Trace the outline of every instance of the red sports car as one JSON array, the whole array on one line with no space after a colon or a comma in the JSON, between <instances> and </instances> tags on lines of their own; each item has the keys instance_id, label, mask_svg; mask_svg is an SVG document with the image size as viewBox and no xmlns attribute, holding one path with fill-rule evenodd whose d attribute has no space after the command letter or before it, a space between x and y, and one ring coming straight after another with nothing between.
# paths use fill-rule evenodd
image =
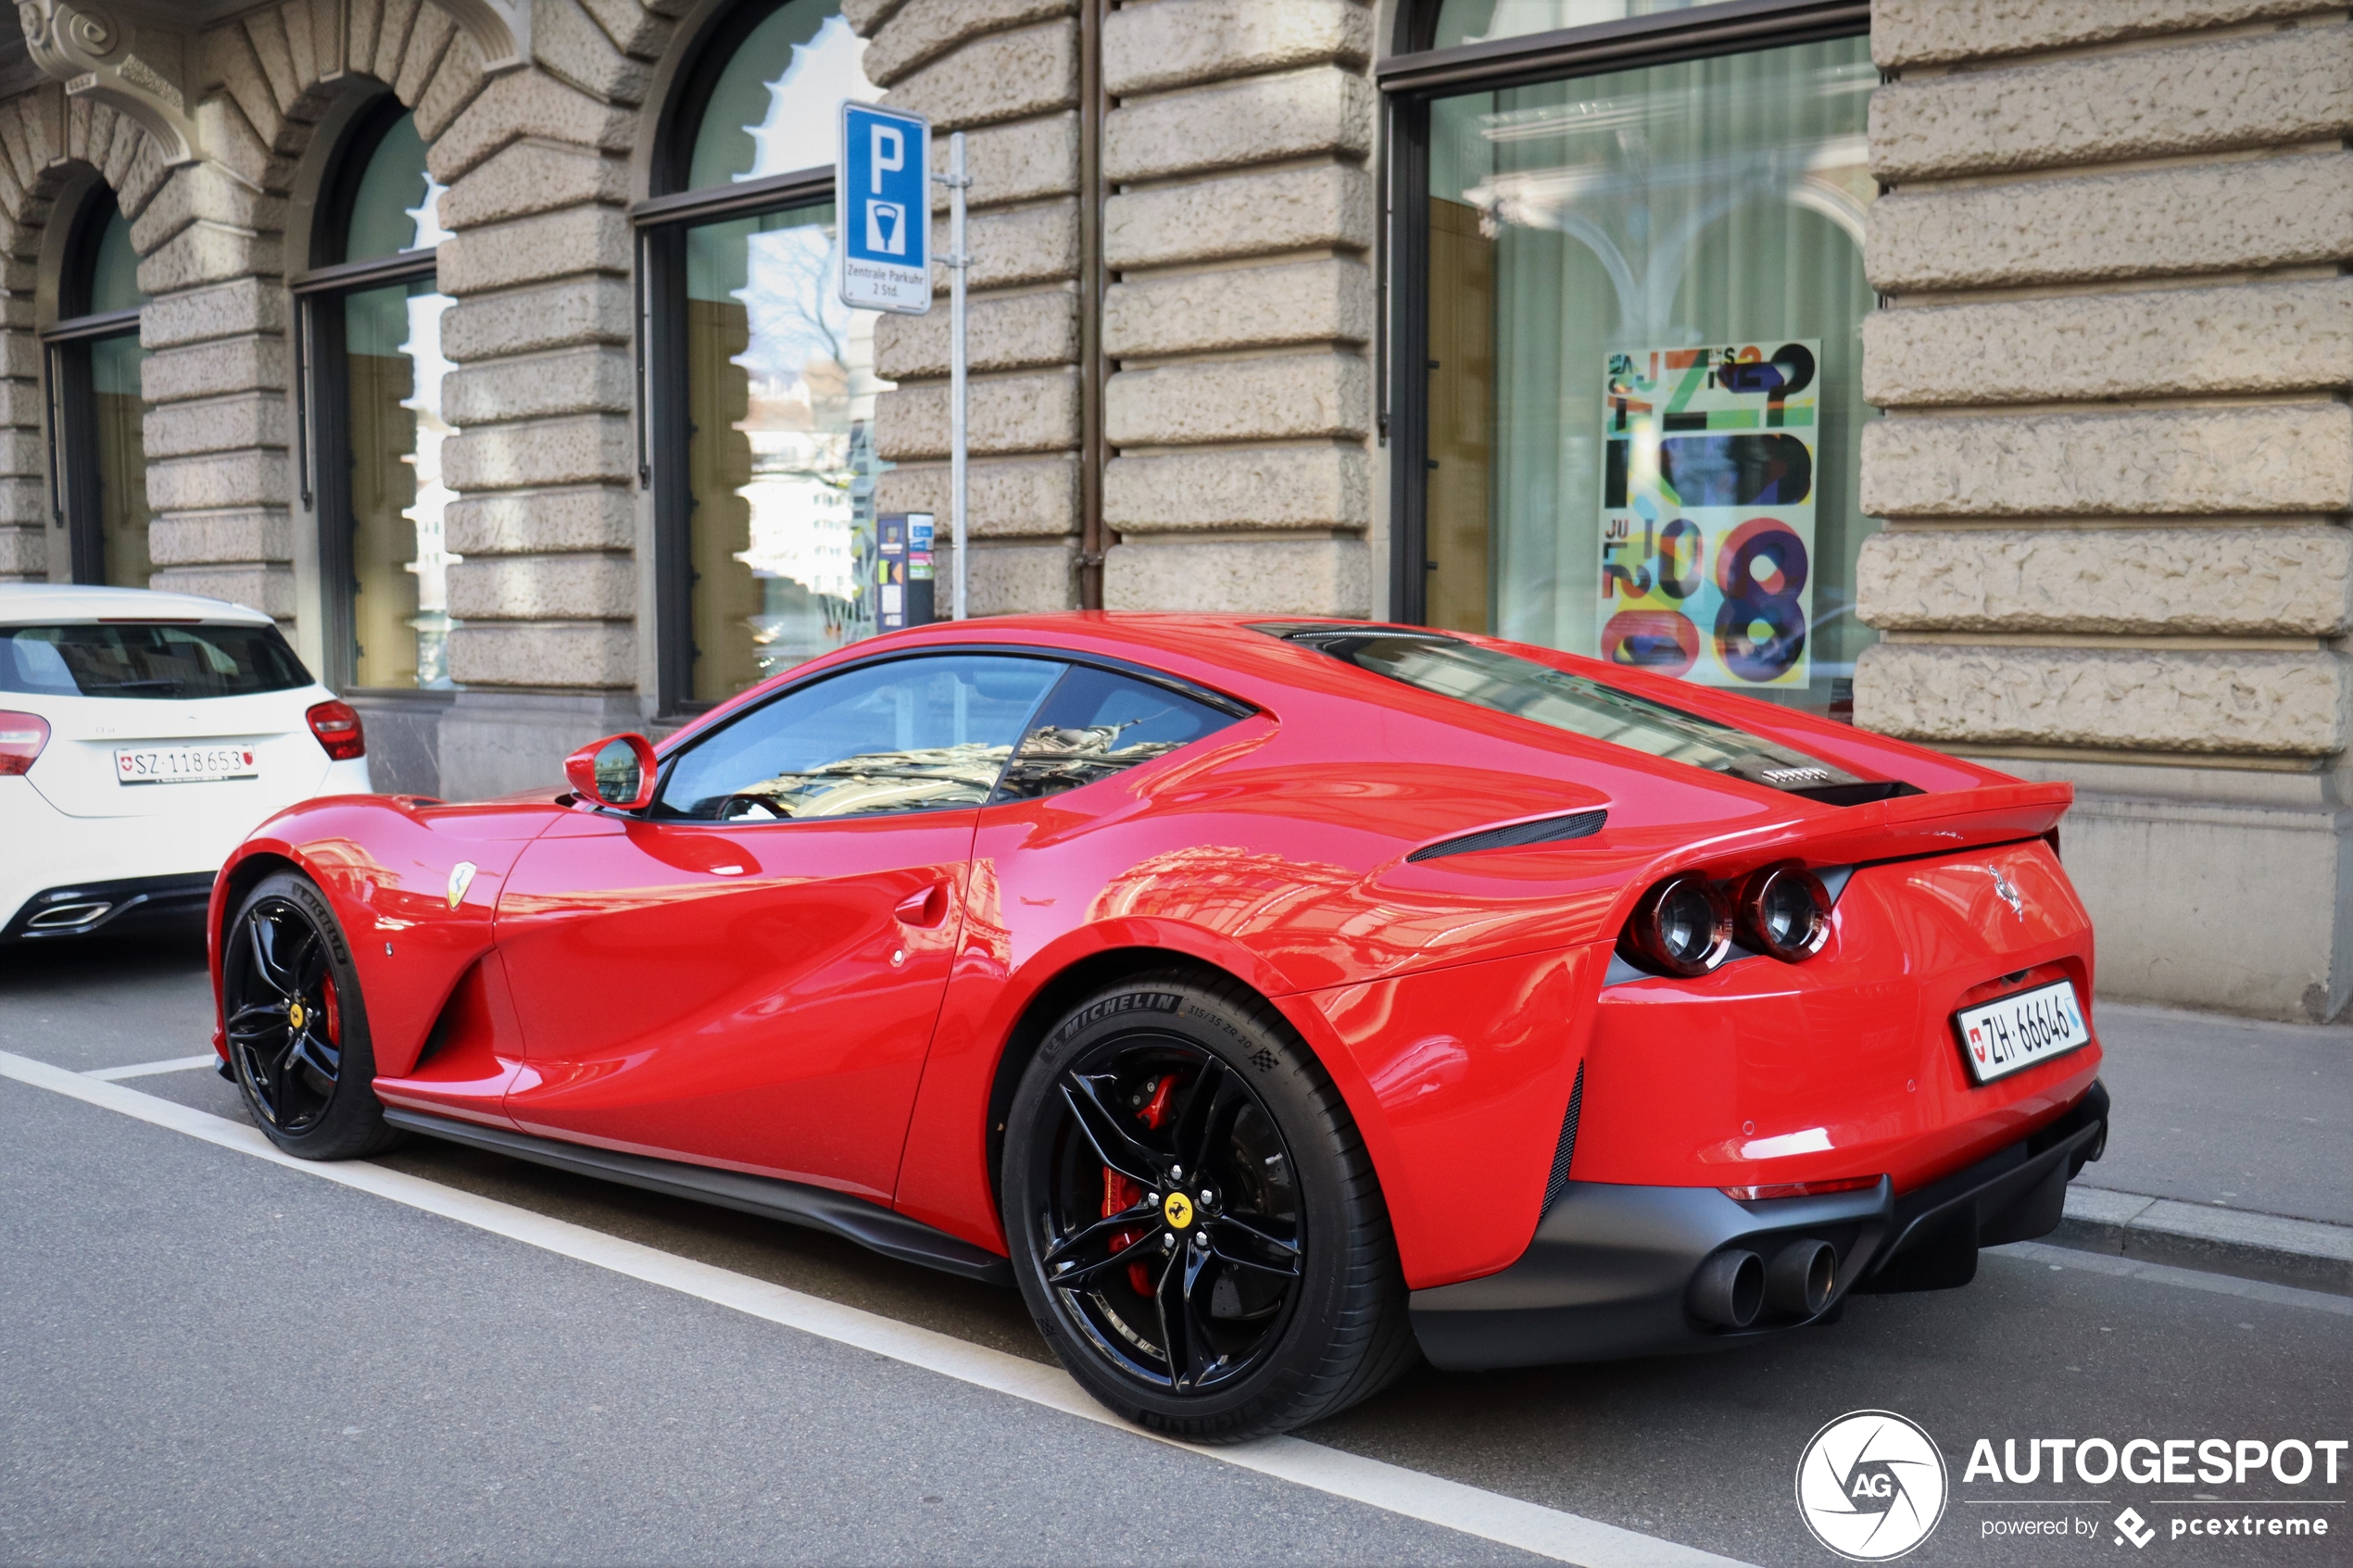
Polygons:
<instances>
[{"instance_id":1,"label":"red sports car","mask_svg":"<svg viewBox=\"0 0 2353 1568\"><path fill-rule=\"evenodd\" d=\"M2108 1104L2089 1022L2093 935L2056 852L2069 792L1739 696L1496 639L1358 622L1077 614L938 625L859 643L750 690L659 746L621 735L569 760L570 790L462 806L405 797L331 797L289 809L251 835L218 878L210 909L222 1066L280 1148L316 1159L369 1155L414 1132L835 1231L888 1255L1017 1287L1071 1374L1114 1410L1162 1431L1223 1440L1299 1425L1372 1393L1421 1354L1443 1368L1490 1367L1731 1347L1837 1316L1847 1294L1964 1285L1982 1246L2048 1233L2070 1177L2103 1148Z\"/></svg>"}]
</instances>

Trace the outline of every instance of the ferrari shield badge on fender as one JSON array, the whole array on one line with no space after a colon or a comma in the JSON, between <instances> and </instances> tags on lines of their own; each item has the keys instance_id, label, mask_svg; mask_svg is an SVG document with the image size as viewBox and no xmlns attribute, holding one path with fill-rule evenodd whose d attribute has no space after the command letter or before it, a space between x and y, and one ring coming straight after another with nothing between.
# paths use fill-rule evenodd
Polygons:
<instances>
[{"instance_id":1,"label":"ferrari shield badge on fender","mask_svg":"<svg viewBox=\"0 0 2353 1568\"><path fill-rule=\"evenodd\" d=\"M447 903L453 911L459 908L478 869L473 862L461 860L450 870L447 886Z\"/></svg>"}]
</instances>

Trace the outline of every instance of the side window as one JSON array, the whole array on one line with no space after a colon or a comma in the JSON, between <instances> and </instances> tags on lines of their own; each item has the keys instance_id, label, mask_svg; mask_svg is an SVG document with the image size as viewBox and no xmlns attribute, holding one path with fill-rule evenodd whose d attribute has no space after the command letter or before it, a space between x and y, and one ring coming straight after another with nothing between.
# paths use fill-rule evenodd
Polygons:
<instances>
[{"instance_id":1,"label":"side window","mask_svg":"<svg viewBox=\"0 0 2353 1568\"><path fill-rule=\"evenodd\" d=\"M1027 732L992 799L999 801L1040 797L1089 784L1190 744L1234 721L1233 715L1154 684L1088 666L1071 666Z\"/></svg>"},{"instance_id":2,"label":"side window","mask_svg":"<svg viewBox=\"0 0 2353 1568\"><path fill-rule=\"evenodd\" d=\"M771 702L692 746L672 766L652 809L656 817L729 822L786 821L975 807L985 802L1032 714L1065 667L1041 659L937 655L888 661L834 675Z\"/></svg>"}]
</instances>

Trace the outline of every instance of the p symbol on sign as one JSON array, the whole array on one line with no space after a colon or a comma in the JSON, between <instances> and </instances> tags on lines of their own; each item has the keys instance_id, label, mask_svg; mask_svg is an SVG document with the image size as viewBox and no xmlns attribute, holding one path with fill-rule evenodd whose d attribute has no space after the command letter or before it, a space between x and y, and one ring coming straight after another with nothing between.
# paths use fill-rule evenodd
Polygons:
<instances>
[{"instance_id":1,"label":"p symbol on sign","mask_svg":"<svg viewBox=\"0 0 2353 1568\"><path fill-rule=\"evenodd\" d=\"M903 134L900 129L876 122L871 129L871 194L878 195L885 190L883 175L903 169L905 157Z\"/></svg>"}]
</instances>

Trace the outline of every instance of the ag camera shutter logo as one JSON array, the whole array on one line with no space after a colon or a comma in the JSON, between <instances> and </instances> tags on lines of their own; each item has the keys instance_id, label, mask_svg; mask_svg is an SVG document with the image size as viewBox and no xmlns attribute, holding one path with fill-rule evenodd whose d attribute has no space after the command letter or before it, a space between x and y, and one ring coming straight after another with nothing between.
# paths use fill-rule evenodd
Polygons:
<instances>
[{"instance_id":1,"label":"ag camera shutter logo","mask_svg":"<svg viewBox=\"0 0 2353 1568\"><path fill-rule=\"evenodd\" d=\"M1856 1562L1882 1562L1900 1557L1927 1538L1940 1522L1948 1499L1948 1476L1943 1454L1920 1426L1895 1412L1869 1410L1851 1412L1825 1424L1806 1446L1796 1471L1796 1499L1802 1519L1818 1542L1837 1555Z\"/></svg>"}]
</instances>

